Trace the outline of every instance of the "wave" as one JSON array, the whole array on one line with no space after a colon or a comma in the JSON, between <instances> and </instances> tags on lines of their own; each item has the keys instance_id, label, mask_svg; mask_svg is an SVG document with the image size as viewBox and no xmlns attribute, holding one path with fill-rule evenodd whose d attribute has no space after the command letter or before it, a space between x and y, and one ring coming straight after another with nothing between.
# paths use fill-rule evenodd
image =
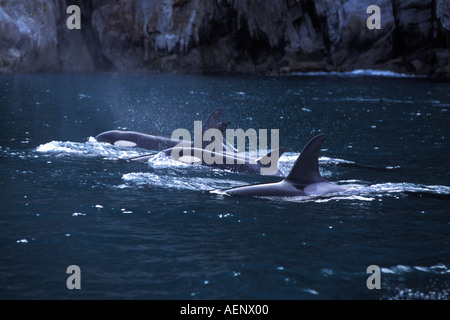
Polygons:
<instances>
[{"instance_id":1,"label":"wave","mask_svg":"<svg viewBox=\"0 0 450 320\"><path fill-rule=\"evenodd\" d=\"M422 185L410 183L392 183L390 182L381 184L367 185L360 181L356 180L348 180L346 181L340 181L339 185L345 187L346 191L322 195L301 196L291 197L261 197L263 198L275 201L303 203L306 202L311 202L322 203L345 200L370 202L375 200L384 196L393 196L400 199L400 195L407 196L427 197L447 200L450 199L450 187L441 185ZM217 189L210 192L218 194L226 194L221 190L217 190Z\"/></svg>"},{"instance_id":2,"label":"wave","mask_svg":"<svg viewBox=\"0 0 450 320\"><path fill-rule=\"evenodd\" d=\"M154 169L173 168L172 174L166 174L168 171L144 172L134 172L123 175L122 179L127 183L119 186L121 188L131 187L135 185L151 185L164 188L168 188L209 191L220 194L221 190L244 185L242 181L234 180L238 175L224 170L216 169L195 164L189 164L174 160L163 153L158 153L145 164ZM376 197L392 195L396 196L403 195L421 197L429 197L443 199L450 199L450 187L439 185L423 185L411 183L394 183L390 182L379 184L369 185L365 182L357 180L344 180L337 183L347 189L343 192L322 196L306 196L287 198L283 198L282 201L299 202L325 202L342 200L373 201ZM120 147L98 142L91 136L86 143L72 142L52 141L38 146L35 151L39 153L49 153L63 156L102 157L107 160L117 160L130 158L149 154L148 150L132 148ZM348 160L336 158L320 157L318 162L322 166L350 166L381 170L393 170L399 167L384 167L380 168L362 165ZM285 153L280 157L279 166L284 173L289 172L300 153ZM186 177L186 170L201 170L197 172L212 172L215 177L198 177L191 174ZM333 174L328 170L321 170L323 175L327 176ZM7 152L11 150L0 150Z\"/></svg>"},{"instance_id":3,"label":"wave","mask_svg":"<svg viewBox=\"0 0 450 320\"><path fill-rule=\"evenodd\" d=\"M123 147L118 147L110 144L98 142L95 138L89 137L88 141L83 143L79 142L64 141L53 141L39 145L36 149L37 152L42 153L50 153L62 155L66 154L69 155L76 155L90 157L95 157L100 156L115 159L125 159L142 155L142 150Z\"/></svg>"},{"instance_id":4,"label":"wave","mask_svg":"<svg viewBox=\"0 0 450 320\"><path fill-rule=\"evenodd\" d=\"M448 266L442 263L438 263L430 266L420 266L398 265L387 267L381 267L381 272L384 278L395 278L402 279L401 282L389 280L382 282L382 287L387 294L383 295L383 299L396 300L419 300L448 300L450 296L450 289L448 279L448 275L450 274L450 270ZM422 274L428 281L427 285L419 287L413 283L407 282L404 279L413 278L415 279L421 276Z\"/></svg>"},{"instance_id":5,"label":"wave","mask_svg":"<svg viewBox=\"0 0 450 320\"><path fill-rule=\"evenodd\" d=\"M207 191L218 187L224 189L231 188L240 182L221 178L220 175L216 178L204 177L186 177L182 174L175 172L171 174L158 174L147 172L133 172L122 175L122 179L128 184L122 184L117 187L122 188L133 187L134 185L143 186L154 186L169 189L194 190Z\"/></svg>"},{"instance_id":6,"label":"wave","mask_svg":"<svg viewBox=\"0 0 450 320\"><path fill-rule=\"evenodd\" d=\"M334 166L349 167L361 168L382 171L392 171L396 170L400 168L400 166L375 166L358 163L354 161L337 158L332 158L323 156L318 158L320 167ZM288 172L298 157L300 153L286 153L281 156L279 160L280 169Z\"/></svg>"},{"instance_id":7,"label":"wave","mask_svg":"<svg viewBox=\"0 0 450 320\"><path fill-rule=\"evenodd\" d=\"M325 72L321 71L315 72L291 72L290 75L299 76L325 76L323 75L330 76L351 76L355 77L360 76L369 76L386 77L407 78L424 77L422 76L414 75L402 73L397 73L392 71L386 70L364 69L354 69L356 70L341 72Z\"/></svg>"},{"instance_id":8,"label":"wave","mask_svg":"<svg viewBox=\"0 0 450 320\"><path fill-rule=\"evenodd\" d=\"M416 272L416 271L435 274L450 274L450 268L444 264L440 263L435 265L427 267L423 266L414 266L400 265L389 267L384 267L381 268L381 272L387 274L391 274L400 275L408 273Z\"/></svg>"},{"instance_id":9,"label":"wave","mask_svg":"<svg viewBox=\"0 0 450 320\"><path fill-rule=\"evenodd\" d=\"M425 196L444 199L450 199L450 187L442 185L425 185L410 183L394 183L390 182L371 185L365 184L357 180L348 180L344 181L340 181L339 184L347 189L345 191L336 195L336 196L355 195L370 197L372 198L378 196L397 196L401 195L410 196L416 196L421 197Z\"/></svg>"},{"instance_id":10,"label":"wave","mask_svg":"<svg viewBox=\"0 0 450 320\"><path fill-rule=\"evenodd\" d=\"M442 288L430 289L423 291L410 288L402 288L404 289L397 288L393 289L396 293L392 295L389 295L383 298L389 300L450 300L450 289L446 288Z\"/></svg>"},{"instance_id":11,"label":"wave","mask_svg":"<svg viewBox=\"0 0 450 320\"><path fill-rule=\"evenodd\" d=\"M56 141L52 141L38 146L35 151L39 153L46 153L62 155L72 155L90 157L102 157L113 160L122 159L127 159L145 155L151 153L151 151L143 149L119 146L115 146L107 143L99 142L93 137L89 137L87 142ZM154 152L156 155L146 162L152 167L178 167L199 166L194 164L189 164L175 160L161 152ZM320 157L319 164L323 166L349 166L388 170L399 168L389 166L380 168L359 164L352 161L338 158ZM285 171L290 169L297 159L300 153L295 153L289 152L282 155L279 160L280 169Z\"/></svg>"},{"instance_id":12,"label":"wave","mask_svg":"<svg viewBox=\"0 0 450 320\"><path fill-rule=\"evenodd\" d=\"M428 197L441 199L446 200L450 199L450 187L442 185L425 185L410 183L388 183L378 184L362 187L361 191L374 194L388 194L392 195L399 194L403 194L408 196L423 197ZM356 191L360 190L357 187L355 190Z\"/></svg>"},{"instance_id":13,"label":"wave","mask_svg":"<svg viewBox=\"0 0 450 320\"><path fill-rule=\"evenodd\" d=\"M107 143L97 142L94 137L90 137L87 142L53 141L39 145L35 150L36 152L63 155L72 155L88 157L103 157L110 160L125 159L141 156L151 153L151 151L137 148L116 146ZM154 152L155 156L149 159L146 163L152 167L158 168L165 167L184 167L199 166L195 164L189 164L179 161L174 160L170 157L161 152ZM289 170L299 156L299 153L286 153L281 156L279 160L281 170ZM355 162L344 159L321 157L318 162L323 165L357 165Z\"/></svg>"},{"instance_id":14,"label":"wave","mask_svg":"<svg viewBox=\"0 0 450 320\"><path fill-rule=\"evenodd\" d=\"M287 202L311 202L322 203L345 200L370 202L375 200L384 196L393 196L400 199L400 194L405 196L412 195L429 196L435 198L450 199L450 187L446 186L432 185L428 186L409 183L389 183L370 185L365 185L361 182L357 180L340 181L340 185L346 187L345 191L337 193L322 195L290 197L261 197L269 200ZM222 170L218 170L213 173L216 177L210 177L186 176L185 172L175 170L168 174L141 172L134 172L125 174L121 177L127 184L120 185L119 188L124 188L136 186L154 186L162 188L188 190L194 190L207 191L212 194L223 195L228 195L223 191L226 189L246 185L243 181L230 179L228 175L226 179L222 176L227 175Z\"/></svg>"},{"instance_id":15,"label":"wave","mask_svg":"<svg viewBox=\"0 0 450 320\"><path fill-rule=\"evenodd\" d=\"M156 153L154 157L150 158L146 163L150 166L154 168L159 168L178 167L197 167L200 165L196 164L191 164L181 161L174 160L172 157L166 155L165 153L159 152L160 153Z\"/></svg>"},{"instance_id":16,"label":"wave","mask_svg":"<svg viewBox=\"0 0 450 320\"><path fill-rule=\"evenodd\" d=\"M335 99L330 99L330 101L344 101L371 102L382 102L401 103L414 104L417 102L410 100L391 99L389 98L383 97L379 98L375 98L356 96L358 97L347 97Z\"/></svg>"}]
</instances>

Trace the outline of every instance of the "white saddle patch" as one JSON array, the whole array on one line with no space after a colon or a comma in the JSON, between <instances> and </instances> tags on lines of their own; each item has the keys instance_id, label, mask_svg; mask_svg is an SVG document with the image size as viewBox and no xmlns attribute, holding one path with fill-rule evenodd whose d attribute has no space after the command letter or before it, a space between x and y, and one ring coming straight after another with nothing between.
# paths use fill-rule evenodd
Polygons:
<instances>
[{"instance_id":1,"label":"white saddle patch","mask_svg":"<svg viewBox=\"0 0 450 320\"><path fill-rule=\"evenodd\" d=\"M135 147L137 144L131 141L123 140L119 140L115 142L114 145L118 146L131 147Z\"/></svg>"}]
</instances>

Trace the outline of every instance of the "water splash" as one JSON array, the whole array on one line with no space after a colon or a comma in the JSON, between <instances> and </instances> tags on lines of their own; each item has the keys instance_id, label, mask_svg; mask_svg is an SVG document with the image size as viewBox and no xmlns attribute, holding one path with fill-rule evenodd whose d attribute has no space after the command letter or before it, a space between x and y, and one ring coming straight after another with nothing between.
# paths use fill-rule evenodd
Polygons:
<instances>
[{"instance_id":1,"label":"water splash","mask_svg":"<svg viewBox=\"0 0 450 320\"><path fill-rule=\"evenodd\" d=\"M117 187L126 188L135 185L150 185L165 188L208 191L218 194L223 194L223 189L241 186L247 183L229 178L234 173L194 164L189 164L175 160L160 151L146 163L150 168L158 170L168 168L172 168L172 174L141 172L134 172L123 175L122 179L128 183ZM371 185L358 180L346 180L337 182L346 188L346 191L334 194L315 196L305 196L282 198L281 201L298 202L312 202L323 203L342 200L361 201L373 201L376 197L406 195L422 197L431 197L443 199L450 199L450 187L439 185L425 185L410 183L394 183L390 182ZM58 156L73 155L85 157L102 157L109 160L127 159L148 154L148 150L133 148L126 148L98 142L91 136L86 143L72 142L52 141L38 146L35 151L39 153L57 154ZM319 157L320 166L332 166L339 165L360 167L361 165L349 160L325 157ZM282 172L288 172L298 157L299 153L286 153L280 157L279 165ZM186 175L186 170L197 173L212 172L215 176L214 178L189 175ZM325 176L332 174L326 170L322 170ZM377 169L386 169L394 167L376 168Z\"/></svg>"},{"instance_id":2,"label":"water splash","mask_svg":"<svg viewBox=\"0 0 450 320\"><path fill-rule=\"evenodd\" d=\"M154 157L150 158L147 162L148 165L154 168L163 168L176 167L174 168L181 167L195 167L199 166L195 164L191 164L181 161L179 161L175 160L171 157L162 152L158 152Z\"/></svg>"},{"instance_id":3,"label":"water splash","mask_svg":"<svg viewBox=\"0 0 450 320\"><path fill-rule=\"evenodd\" d=\"M260 197L262 198L274 201L303 203L307 202L324 203L345 200L370 202L375 200L384 196L394 196L400 199L399 195L407 196L408 195L416 195L427 196L433 198L446 199L450 199L450 187L447 186L433 185L428 186L409 183L391 183L391 182L380 184L370 185L366 185L357 180L351 180L351 184L339 184L347 189L341 192L322 195L310 195L291 197ZM210 192L213 193L223 195L227 194L223 190L215 189Z\"/></svg>"},{"instance_id":4,"label":"water splash","mask_svg":"<svg viewBox=\"0 0 450 320\"><path fill-rule=\"evenodd\" d=\"M135 172L124 174L121 179L129 184L121 185L118 188L133 187L133 185L144 186L154 186L162 188L186 190L209 191L214 188L219 188L223 189L230 188L240 182L221 178L220 174L216 177L188 177L175 171L170 174L159 174L147 172Z\"/></svg>"},{"instance_id":5,"label":"water splash","mask_svg":"<svg viewBox=\"0 0 450 320\"><path fill-rule=\"evenodd\" d=\"M96 157L100 156L112 159L125 159L142 155L142 150L130 148L118 147L110 144L98 142L93 137L89 137L88 141L83 143L79 142L64 141L53 141L40 145L36 148L36 152L43 153L49 153L63 155L73 155L91 157Z\"/></svg>"}]
</instances>

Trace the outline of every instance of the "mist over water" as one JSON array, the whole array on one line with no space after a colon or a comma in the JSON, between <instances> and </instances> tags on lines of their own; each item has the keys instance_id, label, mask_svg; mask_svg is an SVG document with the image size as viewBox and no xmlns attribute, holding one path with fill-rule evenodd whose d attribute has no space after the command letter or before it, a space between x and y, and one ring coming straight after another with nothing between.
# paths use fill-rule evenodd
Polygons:
<instances>
[{"instance_id":1,"label":"mist over water","mask_svg":"<svg viewBox=\"0 0 450 320\"><path fill-rule=\"evenodd\" d=\"M145 75L96 73L92 74L0 75L0 158L1 166L0 255L0 297L4 299L72 299L76 298L117 299L449 299L450 225L448 206L450 183L448 155L450 84L443 81L389 75L301 75L288 77L161 75ZM93 137L102 132L115 129L136 131L170 137L173 130L184 127L192 132L194 121L204 121L215 108L223 108L222 121L232 121L230 128L279 129L280 145L289 149L280 159L279 167L286 176L305 144L317 133L328 134L319 156L320 171L323 177L347 188L345 192L319 197L273 198L247 198L224 195L221 190L242 185L279 181L278 177L248 175L177 162L161 153L145 164L123 161L152 151L99 143ZM77 264L81 270L81 290L67 290L66 267ZM366 284L370 264L381 267L381 290L369 290Z\"/></svg>"}]
</instances>

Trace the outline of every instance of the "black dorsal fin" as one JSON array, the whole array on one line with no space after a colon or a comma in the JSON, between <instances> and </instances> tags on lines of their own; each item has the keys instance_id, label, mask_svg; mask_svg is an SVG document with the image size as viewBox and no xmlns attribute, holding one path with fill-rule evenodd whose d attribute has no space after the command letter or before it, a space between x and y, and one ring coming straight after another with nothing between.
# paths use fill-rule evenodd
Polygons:
<instances>
[{"instance_id":1,"label":"black dorsal fin","mask_svg":"<svg viewBox=\"0 0 450 320\"><path fill-rule=\"evenodd\" d=\"M201 136L199 137L194 137L194 141L199 138L202 142L202 148L204 148L210 144L211 142L207 141L203 141L203 136L205 132L209 129L217 129L223 134L231 122L219 122L221 114L222 114L222 109L218 108L210 114L210 115L202 124L202 129Z\"/></svg>"},{"instance_id":2,"label":"black dorsal fin","mask_svg":"<svg viewBox=\"0 0 450 320\"><path fill-rule=\"evenodd\" d=\"M299 185L306 185L318 182L324 181L320 174L319 169L318 159L320 148L326 136L325 134L321 134L311 139L309 143L305 146L285 180Z\"/></svg>"},{"instance_id":3,"label":"black dorsal fin","mask_svg":"<svg viewBox=\"0 0 450 320\"><path fill-rule=\"evenodd\" d=\"M219 122L220 117L222 113L222 109L218 108L213 112L211 114L203 123L202 129L202 133L203 135L205 131L212 128L221 130L220 129L221 125Z\"/></svg>"}]
</instances>

